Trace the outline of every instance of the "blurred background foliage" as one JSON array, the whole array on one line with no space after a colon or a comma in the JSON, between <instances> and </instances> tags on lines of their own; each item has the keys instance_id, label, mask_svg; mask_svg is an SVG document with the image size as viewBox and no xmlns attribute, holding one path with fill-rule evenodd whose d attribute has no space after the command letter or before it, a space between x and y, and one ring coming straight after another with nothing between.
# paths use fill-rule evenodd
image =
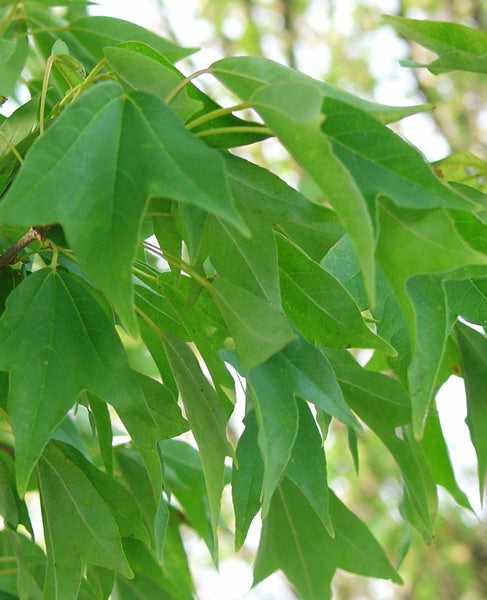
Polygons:
<instances>
[{"instance_id":1,"label":"blurred background foliage","mask_svg":"<svg viewBox=\"0 0 487 600\"><path fill-rule=\"evenodd\" d=\"M429 62L431 54L415 44L399 38L381 19L381 13L462 23L485 30L487 26L487 2L483 0L185 0L183 9L176 9L177 0L152 0L158 9L153 27L181 45L201 46L204 50L185 63L186 72L203 67L221 56L248 54L266 56L359 94L389 104L431 103L436 106L432 112L407 118L395 127L431 160L438 160L454 152L467 150L487 160L487 80L470 73L452 73L435 76L425 69L407 69L399 66L398 59L410 58L421 63ZM345 430L332 425L326 444L330 483L347 505L363 518L397 563L403 559L401 573L406 583L402 589L385 581L373 581L339 572L334 580L335 600L389 599L408 600L481 600L487 598L487 545L486 526L474 513L460 508L444 493L440 494L440 506L435 537L428 545L414 532L405 529L400 516L401 488L392 460L377 438L364 432L358 441L360 476L356 474ZM310 195L316 192L309 181L301 181L301 173L275 141L269 140L245 150L246 156L265 165ZM201 592L206 587L210 560L198 551L196 540L188 538L188 550L196 555L192 560ZM222 533L222 566L233 553L232 537ZM269 594L263 583L251 598L284 598L284 591ZM254 549L247 546L238 555L244 561L252 563ZM468 486L475 475L464 470L459 476L460 483ZM139 362L145 358L133 347L133 360ZM231 523L231 511L229 503L225 513ZM462 401L451 393L448 402ZM70 13L79 13L87 9L71 8ZM292 590L286 590L286 598L294 597ZM211 81L205 79L204 84L211 87ZM202 592L201 598L211 597Z\"/></svg>"}]
</instances>

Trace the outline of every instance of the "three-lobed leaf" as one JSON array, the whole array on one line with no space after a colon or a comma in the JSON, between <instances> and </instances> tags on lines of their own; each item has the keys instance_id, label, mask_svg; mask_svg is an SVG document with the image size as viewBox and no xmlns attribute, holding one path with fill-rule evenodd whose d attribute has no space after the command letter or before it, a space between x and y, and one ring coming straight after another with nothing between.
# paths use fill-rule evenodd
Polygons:
<instances>
[{"instance_id":1,"label":"three-lobed leaf","mask_svg":"<svg viewBox=\"0 0 487 600\"><path fill-rule=\"evenodd\" d=\"M68 241L85 271L113 304L130 332L135 334L138 330L133 308L131 267L148 198L157 195L188 203L219 215L240 228L244 226L234 206L220 155L190 134L169 107L155 97L138 92L127 95L118 83L110 82L97 85L68 107L41 139L35 143L14 183L5 196L0 207L0 220L4 223L27 225L58 222L62 224Z\"/></svg>"},{"instance_id":2,"label":"three-lobed leaf","mask_svg":"<svg viewBox=\"0 0 487 600\"><path fill-rule=\"evenodd\" d=\"M86 389L116 407L150 421L151 416L141 391L128 366L126 355L110 320L85 285L73 275L62 270L54 272L49 269L43 269L28 277L9 297L5 311L0 320L0 364L2 369L10 372L8 410L15 438L17 486L21 494L25 492L30 474L51 433L62 420L70 408L77 402L81 392Z\"/></svg>"}]
</instances>

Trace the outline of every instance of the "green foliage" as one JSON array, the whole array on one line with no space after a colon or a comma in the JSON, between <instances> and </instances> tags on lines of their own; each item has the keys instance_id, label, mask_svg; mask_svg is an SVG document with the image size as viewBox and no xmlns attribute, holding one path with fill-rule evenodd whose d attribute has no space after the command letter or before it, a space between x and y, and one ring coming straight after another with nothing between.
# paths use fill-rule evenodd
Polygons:
<instances>
[{"instance_id":1,"label":"green foliage","mask_svg":"<svg viewBox=\"0 0 487 600\"><path fill-rule=\"evenodd\" d=\"M0 555L12 568L0 574L0 595L27 600L106 600L114 590L117 598L191 599L195 593L181 530L183 524L197 532L217 564L223 487L232 485L236 550L244 544L253 518L261 511L262 531L255 566L255 583L281 569L303 599L328 598L336 569L402 583L396 567L406 552L378 542L369 525L348 509L327 483L332 463L323 448L329 430L346 432L357 472L366 431L373 432L397 467L404 496L399 504L407 539L411 527L427 541L434 535L439 484L463 507L471 507L455 478L433 399L439 387L453 373L464 375L467 394L467 422L478 459L479 486L482 494L487 470L487 447L484 433L487 368L487 277L485 162L463 151L432 166L387 124L431 106L394 107L379 105L260 57L236 57L219 60L205 70L240 99L236 106L224 108L182 73L172 64L193 53L133 24L105 17L76 16L70 9L88 2L0 2L0 95L12 95L23 72L33 97L0 124L0 511L6 526L0 537ZM387 17L398 31L440 55L428 68L434 73L455 69L485 72L486 34L459 25ZM228 149L275 136L319 189L320 199L312 199ZM246 381L244 430L237 440L228 425L236 399L234 369ZM25 493L40 497L45 553L34 540ZM359 347L374 351L365 368L356 360ZM63 17L52 6L70 7ZM41 64L45 79L36 79Z\"/></svg>"}]
</instances>

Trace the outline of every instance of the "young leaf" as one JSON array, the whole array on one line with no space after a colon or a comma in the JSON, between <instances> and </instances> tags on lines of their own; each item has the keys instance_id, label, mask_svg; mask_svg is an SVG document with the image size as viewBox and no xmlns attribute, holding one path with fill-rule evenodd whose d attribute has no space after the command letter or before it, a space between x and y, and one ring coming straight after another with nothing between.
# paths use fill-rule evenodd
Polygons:
<instances>
[{"instance_id":1,"label":"young leaf","mask_svg":"<svg viewBox=\"0 0 487 600\"><path fill-rule=\"evenodd\" d=\"M92 563L118 571L130 578L133 574L123 552L120 535L116 524L108 508L84 473L63 454L57 446L51 444L46 448L38 466L38 473L48 558L46 580L44 585L43 598L75 600L81 583L82 559ZM66 537L64 523L69 523L71 535Z\"/></svg>"},{"instance_id":2,"label":"young leaf","mask_svg":"<svg viewBox=\"0 0 487 600\"><path fill-rule=\"evenodd\" d=\"M1 222L27 225L57 222L62 224L68 240L80 263L94 282L114 305L131 334L137 333L137 323L133 310L131 267L143 215L149 196L158 195L194 205L221 216L238 227L245 228L233 204L220 155L190 134L169 107L154 97L141 93L125 94L119 84L111 82L97 85L68 107L47 132L34 145L20 173L4 198L0 208ZM85 171L91 174L89 178L84 176ZM101 248L104 256L100 261Z\"/></svg>"},{"instance_id":3,"label":"young leaf","mask_svg":"<svg viewBox=\"0 0 487 600\"><path fill-rule=\"evenodd\" d=\"M166 98L169 94L180 82L182 77L169 60L146 44L138 42L126 42L116 47L104 47L104 53L108 63L116 73L120 81L125 84L131 89L149 93L162 99ZM201 103L189 97L187 89L182 89L171 103L171 107L184 122L202 107Z\"/></svg>"},{"instance_id":4,"label":"young leaf","mask_svg":"<svg viewBox=\"0 0 487 600\"><path fill-rule=\"evenodd\" d=\"M454 153L439 161L433 163L436 172L447 181L460 183L479 190L485 194L487 191L487 162L468 151L460 151Z\"/></svg>"},{"instance_id":5,"label":"young leaf","mask_svg":"<svg viewBox=\"0 0 487 600\"><path fill-rule=\"evenodd\" d=\"M80 59L83 58L89 68L103 58L104 48L108 46L115 46L119 43L129 40L141 42L153 48L171 62L175 62L192 54L198 49L194 48L185 48L178 46L138 25L121 19L103 16L88 16L76 20L71 23L69 28L70 36L78 42L81 52L76 52ZM58 37L64 38L74 53L75 49L62 34Z\"/></svg>"},{"instance_id":6,"label":"young leaf","mask_svg":"<svg viewBox=\"0 0 487 600\"><path fill-rule=\"evenodd\" d=\"M9 297L6 309L0 320L0 368L10 371L10 384L8 408L15 438L17 485L22 496L25 492L30 473L51 433L78 399L82 390L87 389L100 398L126 411L147 419L151 418L140 390L130 371L122 345L106 314L84 285L75 277L64 271L53 272L49 269L43 269L29 276Z\"/></svg>"},{"instance_id":7,"label":"young leaf","mask_svg":"<svg viewBox=\"0 0 487 600\"><path fill-rule=\"evenodd\" d=\"M405 36L439 55L437 59L428 65L414 65L418 66L427 66L430 71L435 74L456 70L472 71L482 73L487 73L487 33L461 24L412 19L388 15L384 17L396 30Z\"/></svg>"}]
</instances>

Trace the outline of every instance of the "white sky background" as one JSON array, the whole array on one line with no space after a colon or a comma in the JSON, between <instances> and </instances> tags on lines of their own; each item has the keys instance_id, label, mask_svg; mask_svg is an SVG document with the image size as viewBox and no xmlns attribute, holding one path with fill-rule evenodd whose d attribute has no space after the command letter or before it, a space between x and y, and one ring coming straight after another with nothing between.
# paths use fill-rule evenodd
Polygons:
<instances>
[{"instance_id":1,"label":"white sky background","mask_svg":"<svg viewBox=\"0 0 487 600\"><path fill-rule=\"evenodd\" d=\"M219 574L211 568L201 568L202 564L208 563L207 551L198 539L190 539L188 548L194 564L200 600L269 600L273 599L288 600L295 598L279 574L275 574L250 591L252 577L250 566L237 556L221 559ZM481 512L476 473L472 466L477 464L475 454L464 420L466 416L466 404L463 380L452 376L438 395L437 401L443 430L447 440L458 481L468 495L472 505L477 512ZM370 36L371 51L370 70L381 81L374 91L374 99L385 104L406 105L421 102L421 98L410 96L414 87L411 73L398 65L398 61L407 55L407 45L398 38L390 27L382 27ZM223 56L214 48L212 27L198 18L198 0L164 0L164 17L182 45L203 48L191 58L192 70L204 68ZM108 15L126 19L155 30L161 29L161 6L153 0L106 0L91 8L92 14ZM402 134L421 150L430 161L437 160L449 154L448 144L435 130L431 119L423 115L415 115L402 121ZM298 46L298 65L301 70L317 78L326 69L329 59L325 39L323 45L311 53L304 44ZM337 5L336 27L345 33L349 32L355 0L341 0ZM319 23L327 18L323 1L316 0L311 4L311 21L319 32ZM389 599L395 595L392 583L377 581L376 600ZM395 12L397 0L368 0L372 4L379 5L383 12ZM260 530L259 523L255 521L248 539L249 549L256 550ZM269 42L264 48L269 58L283 62L279 48ZM239 22L234 20L227 23L225 33L230 37L240 35ZM270 146L268 153L279 155L279 148Z\"/></svg>"}]
</instances>

